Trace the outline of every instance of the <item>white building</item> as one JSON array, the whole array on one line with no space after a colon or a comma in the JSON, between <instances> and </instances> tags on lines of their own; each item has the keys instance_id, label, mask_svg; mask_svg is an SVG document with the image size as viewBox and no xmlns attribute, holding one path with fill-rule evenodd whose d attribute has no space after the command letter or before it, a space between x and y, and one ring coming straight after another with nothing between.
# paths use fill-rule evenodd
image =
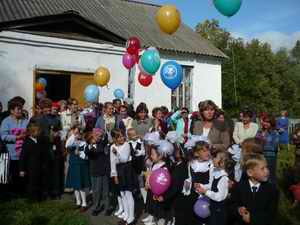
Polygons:
<instances>
[{"instance_id":1,"label":"white building","mask_svg":"<svg viewBox=\"0 0 300 225\"><path fill-rule=\"evenodd\" d=\"M26 99L26 108L30 109L35 103L35 81L40 77L46 78L48 83L46 91L49 97L55 101L72 97L78 98L83 103L83 91L87 84L93 83L93 74L99 66L105 66L110 70L111 78L108 88L101 88L100 98L101 102L113 100L113 90L119 88L123 89L127 96L134 100L135 105L143 101L151 108L164 105L170 109L176 107L186 106L195 111L200 100L211 99L221 106L222 102L221 87L221 64L226 56L184 24L174 35L167 35L160 32L154 18L158 6L142 2L119 0L37 0L33 1L21 0L2 0L0 4L0 65L0 101L5 104L12 97L19 95ZM139 71L137 67L129 73L122 64L122 56L125 51L126 40L132 36L138 37L144 47L153 46L159 49L163 65L166 60L175 60L184 67L184 80L181 86L173 93L161 82L159 70L156 74L152 83L149 87L143 87L139 84L137 79Z\"/></svg>"}]
</instances>

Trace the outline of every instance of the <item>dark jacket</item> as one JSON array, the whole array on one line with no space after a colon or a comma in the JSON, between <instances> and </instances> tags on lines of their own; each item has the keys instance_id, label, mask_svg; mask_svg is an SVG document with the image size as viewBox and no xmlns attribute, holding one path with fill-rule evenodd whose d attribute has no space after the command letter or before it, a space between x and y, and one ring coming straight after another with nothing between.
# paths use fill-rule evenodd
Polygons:
<instances>
[{"instance_id":1,"label":"dark jacket","mask_svg":"<svg viewBox=\"0 0 300 225\"><path fill-rule=\"evenodd\" d=\"M272 184L268 182L263 182L254 196L253 195L248 179L242 181L234 188L230 202L231 211L234 215L234 217L238 220L238 224L245 225L245 224L238 212L238 207L245 207L250 213L250 225L271 225L275 224L276 219L278 202L279 196L278 190Z\"/></svg>"},{"instance_id":2,"label":"dark jacket","mask_svg":"<svg viewBox=\"0 0 300 225\"><path fill-rule=\"evenodd\" d=\"M102 176L109 176L110 174L110 154L108 145L108 139L106 134L103 139L96 144L96 146L92 146L90 147L87 145L84 150L86 155L88 156L90 168L90 172L91 176L95 177Z\"/></svg>"}]
</instances>

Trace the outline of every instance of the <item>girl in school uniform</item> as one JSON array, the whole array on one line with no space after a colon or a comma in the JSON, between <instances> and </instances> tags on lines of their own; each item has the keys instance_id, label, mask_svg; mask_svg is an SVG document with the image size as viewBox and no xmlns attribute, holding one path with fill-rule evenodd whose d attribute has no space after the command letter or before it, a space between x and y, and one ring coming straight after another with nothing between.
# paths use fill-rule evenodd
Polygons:
<instances>
[{"instance_id":1,"label":"girl in school uniform","mask_svg":"<svg viewBox=\"0 0 300 225\"><path fill-rule=\"evenodd\" d=\"M199 141L195 143L192 152L192 158L189 163L188 168L188 179L185 180L184 188L183 192L186 197L186 225L203 224L208 224L208 219L203 219L196 216L193 209L194 205L199 197L200 192L198 194L197 189L201 184L205 188L209 187L211 177L210 175L213 169L213 164L210 158L210 147L208 143L204 141Z\"/></svg>"},{"instance_id":2,"label":"girl in school uniform","mask_svg":"<svg viewBox=\"0 0 300 225\"><path fill-rule=\"evenodd\" d=\"M74 126L71 130L71 136L67 139L66 143L66 147L70 154L69 159L69 166L66 183L66 188L73 188L76 200L76 204L77 208L80 208L80 212L85 212L87 209L86 193L85 190L90 187L89 161L87 159L84 152L86 142L81 139L81 135L80 133L79 126Z\"/></svg>"},{"instance_id":3,"label":"girl in school uniform","mask_svg":"<svg viewBox=\"0 0 300 225\"><path fill-rule=\"evenodd\" d=\"M114 142L111 148L110 156L111 162L111 176L113 177L115 185L117 185L120 191L120 196L118 197L119 209L123 209L123 214L119 215L121 219L120 224L124 224L131 225L135 224L134 205L134 199L132 193L136 186L137 181L135 179L134 171L132 165L132 160L130 146L126 141L125 137L120 129L113 129L111 133Z\"/></svg>"},{"instance_id":4,"label":"girl in school uniform","mask_svg":"<svg viewBox=\"0 0 300 225\"><path fill-rule=\"evenodd\" d=\"M151 217L146 223L145 221L145 225L164 224L169 221L172 220L171 210L171 206L169 202L161 201L164 200L160 197L156 196L154 196L150 189L149 180L151 173L152 172L158 169L163 168L169 171L170 171L169 163L168 154L161 149L159 143L159 142L155 145L151 145L150 156L151 160L153 163L151 170L149 173L149 176L147 176L146 183L145 185L147 190L148 190L147 194L146 207L147 211L151 216Z\"/></svg>"},{"instance_id":5,"label":"girl in school uniform","mask_svg":"<svg viewBox=\"0 0 300 225\"><path fill-rule=\"evenodd\" d=\"M210 200L210 211L211 213L209 223L211 225L226 225L226 206L225 201L228 195L229 189L229 180L227 170L230 166L231 162L229 157L229 153L221 150L218 150L212 153L214 169L211 175L212 179L212 183L211 183L209 188L206 188L201 185L198 186L196 190L197 192L206 195Z\"/></svg>"}]
</instances>

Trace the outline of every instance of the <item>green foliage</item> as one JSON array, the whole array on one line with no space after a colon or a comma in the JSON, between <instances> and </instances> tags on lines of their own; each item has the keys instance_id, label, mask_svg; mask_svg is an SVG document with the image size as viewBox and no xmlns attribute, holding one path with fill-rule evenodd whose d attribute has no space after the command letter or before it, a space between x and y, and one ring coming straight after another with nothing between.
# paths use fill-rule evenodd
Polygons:
<instances>
[{"instance_id":1,"label":"green foliage","mask_svg":"<svg viewBox=\"0 0 300 225\"><path fill-rule=\"evenodd\" d=\"M31 203L23 199L2 203L0 205L0 224L11 225L88 225L89 223L88 219L74 210L74 207L71 202L59 201L50 201L39 203Z\"/></svg>"},{"instance_id":2,"label":"green foliage","mask_svg":"<svg viewBox=\"0 0 300 225\"><path fill-rule=\"evenodd\" d=\"M196 31L204 38L210 40L213 44L224 52L230 58L222 64L222 86L223 108L230 116L237 116L240 109L246 106L258 111L267 111L271 113L278 113L280 110L287 109L290 116L300 116L300 51L300 41L297 42L295 47L289 53L286 49L282 49L277 52L272 52L270 45L255 39L247 43L242 39L233 38L229 32L219 26L218 20L207 20L196 25Z\"/></svg>"}]
</instances>

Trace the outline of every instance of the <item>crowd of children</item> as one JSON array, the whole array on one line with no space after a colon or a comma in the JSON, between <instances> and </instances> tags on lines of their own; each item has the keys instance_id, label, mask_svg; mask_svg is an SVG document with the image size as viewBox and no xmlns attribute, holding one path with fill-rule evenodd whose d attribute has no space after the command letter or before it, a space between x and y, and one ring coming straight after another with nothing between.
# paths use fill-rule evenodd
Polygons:
<instances>
[{"instance_id":1,"label":"crowd of children","mask_svg":"<svg viewBox=\"0 0 300 225\"><path fill-rule=\"evenodd\" d=\"M11 158L15 167L13 172L18 174L26 188L27 197L34 201L41 201L48 198L60 198L66 188L73 190L76 208L83 212L91 208L91 215L96 216L102 213L107 216L114 216L120 219L119 224L135 225L139 219L146 225L164 224L186 225L207 224L211 225L240 224L271 225L275 219L279 194L276 187L275 163L276 163L277 134L275 129L271 129L272 121L266 117L262 118L262 126L259 132L257 126L249 125L250 112L245 110L241 123L231 130L219 117L223 115L212 101L204 101L199 104L199 112L193 113L190 118L188 108L183 108L173 114L160 107L153 109L152 118L148 117L148 110L145 103L139 104L135 112L126 102L122 105L120 99L100 105L91 105L83 111L79 110L77 101L73 98L67 103L63 101L59 105L54 104L48 99L42 99L39 105L40 111L29 120L21 116L22 105L13 100L9 104L10 116L4 119L1 125L1 140L10 147L9 154L16 152L16 140L22 140L22 146L19 157ZM154 171L163 168L171 174L171 185L164 193L158 196L151 192L150 177ZM195 209L195 204L200 198L208 202L210 215L204 218L198 215ZM12 128L20 127L20 123L27 132L13 136L11 132ZM139 207L143 209L144 218L140 218L141 214L137 212ZM92 204L86 197L92 194ZM246 132L250 126L252 132Z\"/></svg>"}]
</instances>

